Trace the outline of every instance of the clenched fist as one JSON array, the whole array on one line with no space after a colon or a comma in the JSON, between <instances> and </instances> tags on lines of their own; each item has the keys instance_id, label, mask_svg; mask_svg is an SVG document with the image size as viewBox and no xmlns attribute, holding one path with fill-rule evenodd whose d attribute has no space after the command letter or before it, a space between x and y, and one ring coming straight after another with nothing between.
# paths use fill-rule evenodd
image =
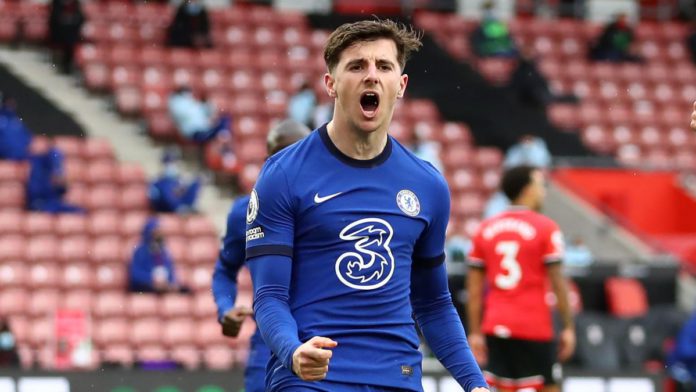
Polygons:
<instances>
[{"instance_id":1,"label":"clenched fist","mask_svg":"<svg viewBox=\"0 0 696 392\"><path fill-rule=\"evenodd\" d=\"M333 353L330 349L336 347L338 343L328 338L324 337L315 336L297 348L293 354L292 370L299 378L305 381L318 381L324 379L328 372L329 363Z\"/></svg>"}]
</instances>

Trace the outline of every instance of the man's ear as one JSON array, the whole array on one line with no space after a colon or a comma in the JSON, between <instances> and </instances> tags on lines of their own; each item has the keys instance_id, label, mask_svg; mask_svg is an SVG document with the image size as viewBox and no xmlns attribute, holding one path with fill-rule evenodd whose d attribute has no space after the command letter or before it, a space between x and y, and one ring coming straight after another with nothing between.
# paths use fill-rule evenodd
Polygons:
<instances>
[{"instance_id":1,"label":"man's ear","mask_svg":"<svg viewBox=\"0 0 696 392\"><path fill-rule=\"evenodd\" d=\"M335 82L331 74L327 72L324 76L324 80L325 88L329 97L334 98L336 98L336 92L334 88L335 84Z\"/></svg>"},{"instance_id":2,"label":"man's ear","mask_svg":"<svg viewBox=\"0 0 696 392\"><path fill-rule=\"evenodd\" d=\"M397 98L403 98L407 84L408 84L408 75L406 74L402 74L400 80L400 88L398 93L397 94Z\"/></svg>"}]
</instances>

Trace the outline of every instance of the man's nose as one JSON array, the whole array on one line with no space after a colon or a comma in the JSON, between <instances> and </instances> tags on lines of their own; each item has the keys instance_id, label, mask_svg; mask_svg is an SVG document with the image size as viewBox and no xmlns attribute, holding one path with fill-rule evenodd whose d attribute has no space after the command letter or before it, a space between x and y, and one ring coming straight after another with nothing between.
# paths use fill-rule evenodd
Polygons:
<instances>
[{"instance_id":1,"label":"man's nose","mask_svg":"<svg viewBox=\"0 0 696 392\"><path fill-rule=\"evenodd\" d=\"M369 83L377 83L379 80L378 75L377 68L376 64L369 64L366 69L365 81Z\"/></svg>"}]
</instances>

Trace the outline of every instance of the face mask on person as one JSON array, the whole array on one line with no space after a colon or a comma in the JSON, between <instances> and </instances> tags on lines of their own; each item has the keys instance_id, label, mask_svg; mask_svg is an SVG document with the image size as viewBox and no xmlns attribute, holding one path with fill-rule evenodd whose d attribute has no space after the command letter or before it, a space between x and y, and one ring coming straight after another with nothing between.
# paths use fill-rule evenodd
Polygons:
<instances>
[{"instance_id":1,"label":"face mask on person","mask_svg":"<svg viewBox=\"0 0 696 392\"><path fill-rule=\"evenodd\" d=\"M168 165L167 163L164 169L164 175L168 177L177 177L179 174L179 170L177 165L173 163L169 163Z\"/></svg>"},{"instance_id":2,"label":"face mask on person","mask_svg":"<svg viewBox=\"0 0 696 392\"><path fill-rule=\"evenodd\" d=\"M7 331L0 333L0 349L3 350L8 350L14 348L15 344L14 338L11 332Z\"/></svg>"}]
</instances>

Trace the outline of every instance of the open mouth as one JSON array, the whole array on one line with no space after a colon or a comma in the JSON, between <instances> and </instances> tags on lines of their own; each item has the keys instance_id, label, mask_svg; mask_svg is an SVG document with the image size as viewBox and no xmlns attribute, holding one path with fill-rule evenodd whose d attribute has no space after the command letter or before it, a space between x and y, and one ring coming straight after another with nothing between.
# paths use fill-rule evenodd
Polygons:
<instances>
[{"instance_id":1,"label":"open mouth","mask_svg":"<svg viewBox=\"0 0 696 392\"><path fill-rule=\"evenodd\" d=\"M378 109L379 103L379 97L377 93L371 92L366 92L361 95L360 102L361 107L364 114L368 117L373 117Z\"/></svg>"}]
</instances>

